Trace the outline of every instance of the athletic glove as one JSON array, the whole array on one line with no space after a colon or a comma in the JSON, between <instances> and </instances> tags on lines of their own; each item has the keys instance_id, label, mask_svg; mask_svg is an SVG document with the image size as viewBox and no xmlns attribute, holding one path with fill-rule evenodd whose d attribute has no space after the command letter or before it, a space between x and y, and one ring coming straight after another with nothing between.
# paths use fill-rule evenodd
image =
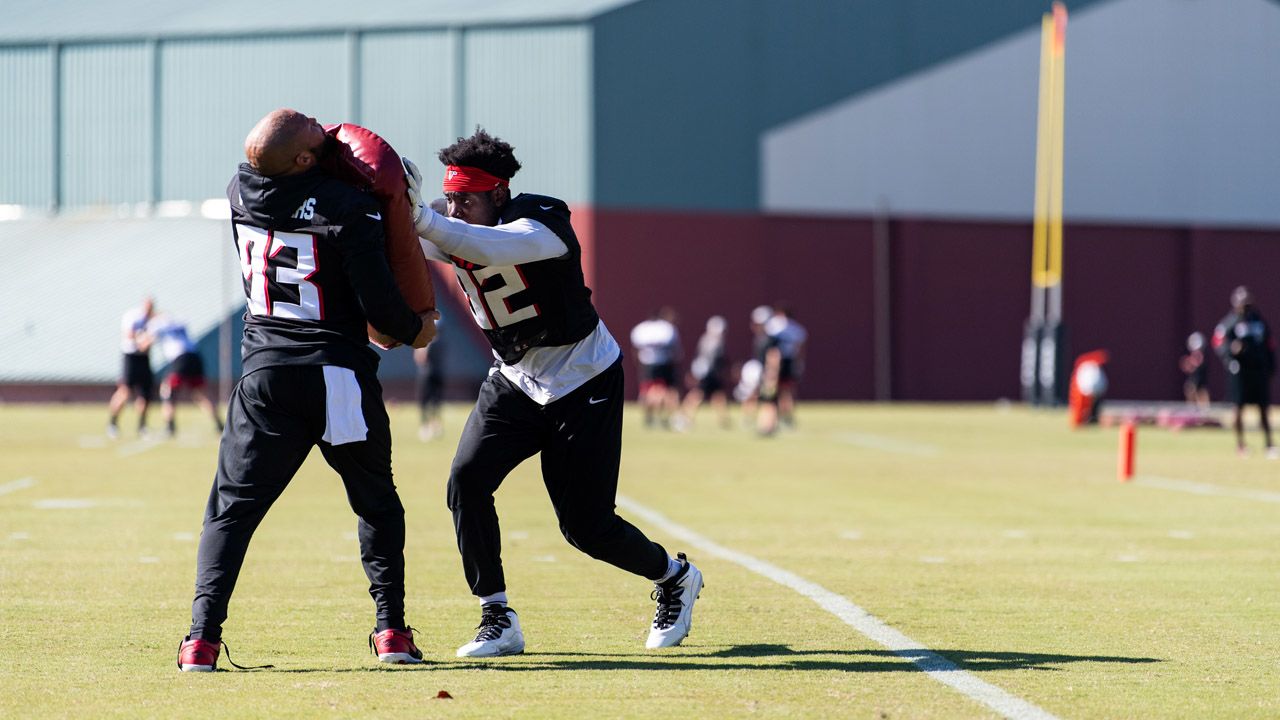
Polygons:
<instances>
[{"instance_id":1,"label":"athletic glove","mask_svg":"<svg viewBox=\"0 0 1280 720\"><path fill-rule=\"evenodd\" d=\"M431 220L426 212L427 208L421 198L422 176L415 163L406 157L402 157L402 162L406 171L405 178L408 187L407 192L410 205L413 211L413 221L415 230L420 237L424 236Z\"/></svg>"}]
</instances>

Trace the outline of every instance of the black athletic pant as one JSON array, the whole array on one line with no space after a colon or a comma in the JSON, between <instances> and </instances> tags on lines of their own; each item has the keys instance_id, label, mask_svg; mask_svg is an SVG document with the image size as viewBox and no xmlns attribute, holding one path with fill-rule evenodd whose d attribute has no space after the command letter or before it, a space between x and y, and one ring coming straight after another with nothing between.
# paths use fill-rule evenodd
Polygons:
<instances>
[{"instance_id":1,"label":"black athletic pant","mask_svg":"<svg viewBox=\"0 0 1280 720\"><path fill-rule=\"evenodd\" d=\"M540 451L543 478L565 539L580 551L630 572L655 580L667 572L667 551L614 512L620 459L624 398L621 360L572 393L545 406L535 403L500 373L492 373L481 387L477 403L465 426L448 482L448 504L451 509L466 578L473 594L483 596L506 590L500 555L500 533L493 495L505 478L519 463Z\"/></svg>"},{"instance_id":2,"label":"black athletic pant","mask_svg":"<svg viewBox=\"0 0 1280 720\"><path fill-rule=\"evenodd\" d=\"M365 441L332 445L321 440L326 428L326 387L321 366L281 366L257 370L241 378L229 403L226 427L221 442L217 472L208 502L199 546L191 636L218 642L230 599L251 537L273 502L279 497L313 447L318 444L328 464L341 475L350 505L357 515L361 557L376 607L377 629L404 628L404 511L392 480L390 425L377 378L356 373L368 435Z\"/></svg>"}]
</instances>

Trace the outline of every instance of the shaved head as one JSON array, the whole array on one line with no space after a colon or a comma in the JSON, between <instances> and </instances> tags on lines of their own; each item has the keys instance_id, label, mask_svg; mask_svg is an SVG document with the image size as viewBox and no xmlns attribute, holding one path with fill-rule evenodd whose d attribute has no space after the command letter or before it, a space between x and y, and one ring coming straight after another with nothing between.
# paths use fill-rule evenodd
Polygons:
<instances>
[{"instance_id":1,"label":"shaved head","mask_svg":"<svg viewBox=\"0 0 1280 720\"><path fill-rule=\"evenodd\" d=\"M260 174L268 177L296 173L308 169L315 163L318 146L323 143L323 130L315 120L293 109L281 108L271 112L258 121L245 139L245 154L249 164Z\"/></svg>"}]
</instances>

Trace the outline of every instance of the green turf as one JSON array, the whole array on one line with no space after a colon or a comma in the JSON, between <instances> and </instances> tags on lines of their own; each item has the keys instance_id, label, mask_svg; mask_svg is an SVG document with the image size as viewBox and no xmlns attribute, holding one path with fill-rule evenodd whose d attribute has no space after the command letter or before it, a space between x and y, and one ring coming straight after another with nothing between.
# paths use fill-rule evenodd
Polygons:
<instances>
[{"instance_id":1,"label":"green turf","mask_svg":"<svg viewBox=\"0 0 1280 720\"><path fill-rule=\"evenodd\" d=\"M452 650L468 639L479 613L463 582L444 498L444 481L466 406L449 406L444 441L418 443L413 408L393 408L396 474L408 515L409 616L430 663L418 669L382 668L367 652L372 609L341 484L315 452L255 536L224 634L238 663L275 663L276 671L179 674L174 655L189 618L196 541L216 457L216 439L194 409L184 408L177 442L104 441L104 407L0 406L0 485L31 476L36 484L0 496L0 717L595 717L686 716L933 718L994 717L994 712L929 677L804 598L742 567L689 550L708 580L686 645L656 654L642 647L652 609L648 583L579 555L560 538L534 462L518 469L498 494L511 599L525 624L528 654L486 662L458 660ZM621 492L718 543L778 565L843 596L982 679L1063 718L1275 718L1280 710L1280 504L1226 497L1205 497L1116 482L1115 430L1067 431L1062 413L991 407L813 405L802 408L802 429L766 441L704 422L687 435L645 430L629 416ZM1143 431L1138 434L1138 473L1280 493L1280 462L1234 457L1228 433ZM49 500L91 500L92 507L48 507ZM674 551L682 547L654 529L651 535Z\"/></svg>"}]
</instances>

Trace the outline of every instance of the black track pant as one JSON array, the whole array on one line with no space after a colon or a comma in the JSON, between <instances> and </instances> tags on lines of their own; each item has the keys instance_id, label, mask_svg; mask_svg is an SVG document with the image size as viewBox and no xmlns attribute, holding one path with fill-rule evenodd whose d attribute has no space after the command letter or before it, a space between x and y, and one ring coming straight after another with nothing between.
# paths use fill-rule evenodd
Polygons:
<instances>
[{"instance_id":1,"label":"black track pant","mask_svg":"<svg viewBox=\"0 0 1280 720\"><path fill-rule=\"evenodd\" d=\"M279 497L314 445L319 445L328 464L341 475L351 507L357 515L361 558L376 607L377 629L404 628L404 511L392 479L389 423L376 377L357 374L368 435L365 441L331 445L321 439L326 429L326 386L321 366L290 366L259 369L241 378L230 400L225 431L222 437L217 472L209 498L199 545L191 636L219 641L227 608L252 535L274 501Z\"/></svg>"},{"instance_id":2,"label":"black track pant","mask_svg":"<svg viewBox=\"0 0 1280 720\"><path fill-rule=\"evenodd\" d=\"M506 476L522 461L540 452L543 478L564 536L573 546L595 558L650 579L659 579L667 570L667 552L614 512L621 450L623 398L623 373L620 361L575 391L545 406L537 404L499 373L491 374L481 388L476 406L465 425L448 483L448 504L452 512L466 578L473 594L483 596L506 590L500 555L500 533L493 495Z\"/></svg>"}]
</instances>

